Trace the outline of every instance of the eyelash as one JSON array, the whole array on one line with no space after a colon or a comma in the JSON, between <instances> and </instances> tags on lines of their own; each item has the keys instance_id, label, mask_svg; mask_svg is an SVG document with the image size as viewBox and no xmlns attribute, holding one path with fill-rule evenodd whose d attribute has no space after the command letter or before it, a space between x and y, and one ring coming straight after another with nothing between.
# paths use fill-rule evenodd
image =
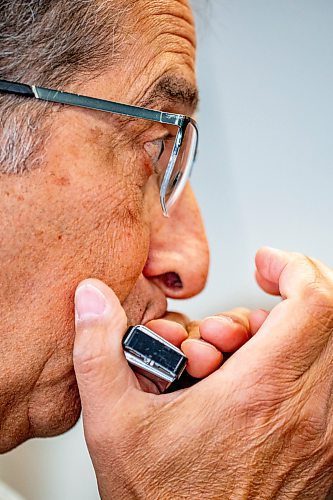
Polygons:
<instances>
[{"instance_id":1,"label":"eyelash","mask_svg":"<svg viewBox=\"0 0 333 500\"><path fill-rule=\"evenodd\" d=\"M158 169L158 163L162 157L164 152L166 148L166 144L168 140L174 140L174 136L169 133L162 138L146 143L148 146L152 144L156 144L155 145L159 142L161 142L161 148L158 157L154 159L149 153L147 150L147 153L150 157L154 170L154 174L159 175L162 173Z\"/></svg>"},{"instance_id":2,"label":"eyelash","mask_svg":"<svg viewBox=\"0 0 333 500\"><path fill-rule=\"evenodd\" d=\"M165 150L165 140L167 139L161 139L162 143L161 141L161 151L157 160L158 161L160 160Z\"/></svg>"}]
</instances>

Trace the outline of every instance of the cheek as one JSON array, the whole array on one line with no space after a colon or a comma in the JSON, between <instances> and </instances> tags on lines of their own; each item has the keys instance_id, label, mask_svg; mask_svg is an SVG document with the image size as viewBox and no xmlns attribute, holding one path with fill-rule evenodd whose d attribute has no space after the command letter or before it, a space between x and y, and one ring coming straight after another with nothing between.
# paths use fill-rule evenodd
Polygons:
<instances>
[{"instance_id":1,"label":"cheek","mask_svg":"<svg viewBox=\"0 0 333 500\"><path fill-rule=\"evenodd\" d=\"M76 280L92 276L103 280L113 288L121 300L127 296L142 270L147 256L149 245L149 227L146 206L147 197L145 191L148 178L142 155L135 151L127 141L120 140L115 144L109 144L109 133L97 136L98 147L93 140L86 141L87 147L73 158L76 176L69 179L70 183L61 190L62 205L59 216L53 214L52 217L61 232L58 222L62 217L62 226L67 228L62 237L63 254L76 271ZM73 165L68 165L68 161L61 161L61 167L68 173Z\"/></svg>"},{"instance_id":2,"label":"cheek","mask_svg":"<svg viewBox=\"0 0 333 500\"><path fill-rule=\"evenodd\" d=\"M23 320L28 314L36 322L42 324L46 336L53 337L55 324L67 326L63 332L56 332L64 338L68 329L68 321L72 322L74 290L80 281L89 277L101 279L113 288L121 301L127 297L142 271L148 255L150 232L144 195L141 190L123 177L116 175L120 168L114 164L114 172L110 175L110 169L92 170L87 164L55 168L31 173L27 178L15 183L14 188L8 189L7 205L4 209L4 223L0 253L3 257L2 280L6 294L3 299L17 319L21 309Z\"/></svg>"},{"instance_id":3,"label":"cheek","mask_svg":"<svg viewBox=\"0 0 333 500\"><path fill-rule=\"evenodd\" d=\"M109 135L96 128L95 133L86 134L75 121L73 125L60 127L52 136L52 143L48 144L46 162L43 167L22 177L10 177L2 179L0 190L2 205L2 222L0 254L1 259L0 280L3 286L0 291L0 299L8 312L9 320L25 333L30 342L32 356L35 345L43 339L44 354L40 353L40 358L47 357L55 344L61 343L69 353L73 336L73 298L75 289L80 281L89 277L97 278L107 283L123 302L130 293L142 271L147 258L150 240L149 207L150 195L145 192L147 179L142 157L133 153L128 145L108 147ZM81 135L71 136L69 130L80 130Z\"/></svg>"},{"instance_id":4,"label":"cheek","mask_svg":"<svg viewBox=\"0 0 333 500\"><path fill-rule=\"evenodd\" d=\"M48 148L49 161L41 168L20 177L14 176L3 177L0 186L2 224L0 234L0 302L3 306L2 324L0 330L2 346L7 354L0 372L6 377L9 372L11 380L7 383L17 395L31 391L35 394L37 379L43 397L52 390L53 406L44 405L46 412L53 413L57 404L62 405L64 397L76 399L67 388L72 386L72 346L74 335L74 314L73 301L75 289L80 281L91 276L100 279L112 287L122 302L129 295L142 271L148 254L150 235L146 197L134 172L137 167L124 153L117 158L100 155L100 148L84 140L78 141L65 135L55 146ZM12 365L18 354L20 359L13 374Z\"/></svg>"},{"instance_id":5,"label":"cheek","mask_svg":"<svg viewBox=\"0 0 333 500\"><path fill-rule=\"evenodd\" d=\"M123 153L122 163L119 167L117 177L110 178L110 173L103 179L98 187L94 186L91 191L88 191L83 204L85 209L85 216L81 218L81 230L83 245L90 251L85 253L85 259L89 259L90 265L94 267L95 276L104 281L113 288L121 301L125 299L135 284L145 264L149 250L150 238L149 208L150 192L147 188L147 174L141 161L134 155L128 155L127 161ZM126 163L126 170L124 174L123 162Z\"/></svg>"},{"instance_id":6,"label":"cheek","mask_svg":"<svg viewBox=\"0 0 333 500\"><path fill-rule=\"evenodd\" d=\"M89 189L85 186L80 189L80 198L74 206L69 205L65 215L66 219L65 226L67 231L62 234L60 253L56 249L58 256L57 260L65 266L64 271L68 270L68 264L72 267L72 278L77 282L88 277L95 277L102 280L112 287L122 301L127 296L134 285L143 268L148 254L150 233L144 210L143 194L137 187L130 185L121 180L113 184L106 180L99 183L95 181L93 188Z\"/></svg>"}]
</instances>

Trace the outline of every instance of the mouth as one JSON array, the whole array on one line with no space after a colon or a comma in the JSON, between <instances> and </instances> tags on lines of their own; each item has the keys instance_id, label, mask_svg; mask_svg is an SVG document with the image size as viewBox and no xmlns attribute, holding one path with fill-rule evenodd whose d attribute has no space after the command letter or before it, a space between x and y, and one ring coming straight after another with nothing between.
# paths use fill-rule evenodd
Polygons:
<instances>
[{"instance_id":1,"label":"mouth","mask_svg":"<svg viewBox=\"0 0 333 500\"><path fill-rule=\"evenodd\" d=\"M167 310L167 300L165 296L163 294L163 298L159 296L159 300L153 300L149 302L148 303L144 312L141 319L141 324L145 325L147 323L152 320L161 318L166 314Z\"/></svg>"},{"instance_id":2,"label":"mouth","mask_svg":"<svg viewBox=\"0 0 333 500\"><path fill-rule=\"evenodd\" d=\"M154 319L158 319L164 316L167 310L167 298L160 288L142 275L141 275L128 296L123 303L124 308L127 316L129 325L142 324L144 325L148 322Z\"/></svg>"}]
</instances>

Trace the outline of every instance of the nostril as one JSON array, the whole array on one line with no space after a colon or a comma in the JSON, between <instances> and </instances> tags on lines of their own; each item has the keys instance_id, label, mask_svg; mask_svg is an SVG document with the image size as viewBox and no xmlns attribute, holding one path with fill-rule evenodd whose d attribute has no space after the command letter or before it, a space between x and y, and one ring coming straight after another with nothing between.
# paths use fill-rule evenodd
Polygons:
<instances>
[{"instance_id":1,"label":"nostril","mask_svg":"<svg viewBox=\"0 0 333 500\"><path fill-rule=\"evenodd\" d=\"M180 277L177 273L173 272L169 272L167 273L166 273L160 277L168 288L173 289L182 289L183 285L182 281Z\"/></svg>"}]
</instances>

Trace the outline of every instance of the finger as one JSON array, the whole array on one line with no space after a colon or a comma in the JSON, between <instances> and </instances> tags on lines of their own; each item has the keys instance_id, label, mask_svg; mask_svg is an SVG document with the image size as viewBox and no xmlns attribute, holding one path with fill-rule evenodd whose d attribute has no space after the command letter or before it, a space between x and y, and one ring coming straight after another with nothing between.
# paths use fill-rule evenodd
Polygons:
<instances>
[{"instance_id":1,"label":"finger","mask_svg":"<svg viewBox=\"0 0 333 500\"><path fill-rule=\"evenodd\" d=\"M269 282L275 285L278 289L280 294L283 298L300 297L304 295L304 289L313 284L322 282L326 279L323 273L324 265L321 269L310 259L303 255L295 253L290 253L268 247L264 247L257 252L256 259L257 270L259 278L265 282Z\"/></svg>"},{"instance_id":2,"label":"finger","mask_svg":"<svg viewBox=\"0 0 333 500\"><path fill-rule=\"evenodd\" d=\"M286 369L293 367L298 376L310 367L310 366L323 350L328 349L327 344L331 340L333 328L333 290L332 271L322 264L318 266L316 262L305 256L295 253L289 253L269 248L263 248L257 253L256 262L258 272L264 279L277 284L281 295L285 300L273 308L253 339L252 348L271 354L266 359L275 359L276 366L279 366L278 359L283 357Z\"/></svg>"},{"instance_id":3,"label":"finger","mask_svg":"<svg viewBox=\"0 0 333 500\"><path fill-rule=\"evenodd\" d=\"M244 327L248 329L249 327L249 321L250 309L243 307L237 307L227 311L220 314L223 316L227 316L231 318L236 322L243 325Z\"/></svg>"},{"instance_id":4,"label":"finger","mask_svg":"<svg viewBox=\"0 0 333 500\"><path fill-rule=\"evenodd\" d=\"M145 326L150 329L163 338L177 347L180 347L183 341L187 339L188 335L184 327L180 324L175 322L164 319L158 319L156 320L152 320L148 322Z\"/></svg>"},{"instance_id":5,"label":"finger","mask_svg":"<svg viewBox=\"0 0 333 500\"><path fill-rule=\"evenodd\" d=\"M269 312L265 310L261 309L253 311L252 311L249 316L249 320L251 333L252 336L256 334L259 329L260 329L264 322L267 318L269 314Z\"/></svg>"},{"instance_id":6,"label":"finger","mask_svg":"<svg viewBox=\"0 0 333 500\"><path fill-rule=\"evenodd\" d=\"M279 285L276 283L271 282L266 279L257 271L256 270L255 277L257 282L260 287L268 294L277 296L280 295Z\"/></svg>"},{"instance_id":7,"label":"finger","mask_svg":"<svg viewBox=\"0 0 333 500\"><path fill-rule=\"evenodd\" d=\"M249 329L239 322L234 321L234 319L228 316L224 316L220 315L220 316L209 317L202 321L200 325L200 333L202 338L213 345L222 352L233 352L242 346L251 336Z\"/></svg>"},{"instance_id":8,"label":"finger","mask_svg":"<svg viewBox=\"0 0 333 500\"><path fill-rule=\"evenodd\" d=\"M185 315L181 313L172 311L167 311L163 317L162 319L166 319L167 320L172 321L179 324L185 328L186 329L188 324L190 323L190 319Z\"/></svg>"},{"instance_id":9,"label":"finger","mask_svg":"<svg viewBox=\"0 0 333 500\"><path fill-rule=\"evenodd\" d=\"M223 352L234 352L244 344L251 336L250 325L249 320L250 310L243 308L234 308L234 309L221 314L206 318L201 322L199 327L201 337L205 340L210 343Z\"/></svg>"},{"instance_id":10,"label":"finger","mask_svg":"<svg viewBox=\"0 0 333 500\"><path fill-rule=\"evenodd\" d=\"M192 321L188 323L187 328L188 337L191 339L200 339L201 337L200 333L200 329L199 329L201 321Z\"/></svg>"},{"instance_id":11,"label":"finger","mask_svg":"<svg viewBox=\"0 0 333 500\"><path fill-rule=\"evenodd\" d=\"M201 321L190 321L187 325L188 340L182 344L181 348L188 359L186 370L192 377L199 378L204 378L220 367L223 361L223 355L212 345L202 340L199 329Z\"/></svg>"},{"instance_id":12,"label":"finger","mask_svg":"<svg viewBox=\"0 0 333 500\"><path fill-rule=\"evenodd\" d=\"M131 388L138 388L138 383L125 358L122 347L122 339L127 327L127 320L126 315L118 299L112 290L103 283L93 278L82 282L78 287L75 294L76 332L73 353L73 362L80 394L84 417L91 417L97 420L105 408L111 409L121 397Z\"/></svg>"},{"instance_id":13,"label":"finger","mask_svg":"<svg viewBox=\"0 0 333 500\"><path fill-rule=\"evenodd\" d=\"M186 370L192 377L199 378L204 378L219 368L223 360L223 356L221 352L217 350L214 346L199 339L187 339L182 343L181 348L183 352L188 359Z\"/></svg>"}]
</instances>

